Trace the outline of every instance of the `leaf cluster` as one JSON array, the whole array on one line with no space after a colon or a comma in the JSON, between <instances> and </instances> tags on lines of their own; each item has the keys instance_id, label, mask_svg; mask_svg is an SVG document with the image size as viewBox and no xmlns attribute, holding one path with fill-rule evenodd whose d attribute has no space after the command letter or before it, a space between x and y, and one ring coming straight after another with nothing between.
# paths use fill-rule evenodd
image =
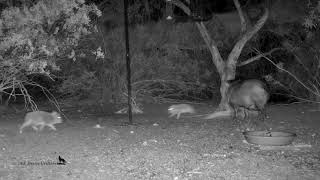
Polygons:
<instances>
[{"instance_id":1,"label":"leaf cluster","mask_svg":"<svg viewBox=\"0 0 320 180\"><path fill-rule=\"evenodd\" d=\"M8 61L14 64L21 64L22 69L31 73L49 73L45 68L49 65L56 69L55 60L66 57L73 47L77 46L82 35L89 34L93 30L90 22L89 13L93 13L99 16L101 14L95 5L86 5L84 0L43 0L45 1L40 1L29 7L9 7L2 11L0 21L0 44L1 62Z\"/></svg>"}]
</instances>

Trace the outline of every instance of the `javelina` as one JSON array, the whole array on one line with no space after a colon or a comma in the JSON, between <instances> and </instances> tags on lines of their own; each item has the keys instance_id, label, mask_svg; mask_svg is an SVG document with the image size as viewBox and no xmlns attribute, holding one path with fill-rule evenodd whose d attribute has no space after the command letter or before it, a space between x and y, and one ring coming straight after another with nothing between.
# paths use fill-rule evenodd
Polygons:
<instances>
[{"instance_id":1,"label":"javelina","mask_svg":"<svg viewBox=\"0 0 320 180\"><path fill-rule=\"evenodd\" d=\"M194 108L190 105L186 104L179 104L175 105L171 105L168 109L168 111L170 115L169 117L173 117L173 116L177 115L177 119L179 119L181 114L184 113L195 113L195 112Z\"/></svg>"},{"instance_id":2,"label":"javelina","mask_svg":"<svg viewBox=\"0 0 320 180\"><path fill-rule=\"evenodd\" d=\"M22 133L23 128L30 126L36 131L38 131L38 125L40 131L46 126L50 127L52 130L56 130L55 126L53 125L60 123L62 123L62 119L59 113L58 113L54 111L50 113L42 111L34 111L26 114L24 121L20 128L20 133Z\"/></svg>"},{"instance_id":3,"label":"javelina","mask_svg":"<svg viewBox=\"0 0 320 180\"><path fill-rule=\"evenodd\" d=\"M267 102L269 98L269 93L267 92L265 84L261 81L252 79L253 80L237 81L231 84L227 93L228 102L231 107L234 111L236 119L239 111L242 110L244 114L243 118L247 117L249 112L247 111L257 111L264 115L265 117L265 111L264 109Z\"/></svg>"}]
</instances>

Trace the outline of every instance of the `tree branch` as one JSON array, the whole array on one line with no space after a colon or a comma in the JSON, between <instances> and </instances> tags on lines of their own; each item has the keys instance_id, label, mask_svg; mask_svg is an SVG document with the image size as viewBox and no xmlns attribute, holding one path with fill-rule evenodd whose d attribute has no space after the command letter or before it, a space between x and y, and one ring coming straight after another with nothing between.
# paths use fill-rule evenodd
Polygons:
<instances>
[{"instance_id":1,"label":"tree branch","mask_svg":"<svg viewBox=\"0 0 320 180\"><path fill-rule=\"evenodd\" d=\"M222 72L222 68L219 68L222 66L223 62L222 58L216 44L217 44L210 36L207 29L203 23L204 22L196 22L196 25L201 35L209 49L212 56L212 60L219 72L219 74L221 70ZM167 3L171 3L183 10L188 16L189 14L190 16L191 12L188 6L187 6L179 0L166 0ZM190 3L190 1L187 1L187 3Z\"/></svg>"},{"instance_id":2,"label":"tree branch","mask_svg":"<svg viewBox=\"0 0 320 180\"><path fill-rule=\"evenodd\" d=\"M202 22L197 22L196 24L205 42L209 49L212 56L212 60L216 67L217 67L218 71L221 71L222 68L218 68L223 64L223 61L219 51L216 44L218 44L210 37L210 33L209 35L208 31L205 26Z\"/></svg>"},{"instance_id":3,"label":"tree branch","mask_svg":"<svg viewBox=\"0 0 320 180\"><path fill-rule=\"evenodd\" d=\"M249 59L238 64L237 63L237 67L240 67L248 64L253 62L257 60L260 60L260 58L270 55L275 51L279 50L283 50L283 48L275 48L273 49L268 52L260 54Z\"/></svg>"},{"instance_id":4,"label":"tree branch","mask_svg":"<svg viewBox=\"0 0 320 180\"><path fill-rule=\"evenodd\" d=\"M238 0L233 0L234 4L235 5L239 15L241 24L241 34L245 33L246 30L248 26L248 22L247 22L244 14L241 8L240 4Z\"/></svg>"},{"instance_id":5,"label":"tree branch","mask_svg":"<svg viewBox=\"0 0 320 180\"><path fill-rule=\"evenodd\" d=\"M240 39L235 45L228 57L228 61L237 61L237 60L241 53L244 46L248 40L252 38L252 36L258 32L262 27L266 21L269 15L269 13L268 9L265 9L265 13L263 15L254 26L247 31Z\"/></svg>"},{"instance_id":6,"label":"tree branch","mask_svg":"<svg viewBox=\"0 0 320 180\"><path fill-rule=\"evenodd\" d=\"M184 11L187 15L191 15L191 12L188 6L185 5L185 4L178 0L164 0L168 3L170 3L178 7ZM191 2L186 2L189 3Z\"/></svg>"},{"instance_id":7,"label":"tree branch","mask_svg":"<svg viewBox=\"0 0 320 180\"><path fill-rule=\"evenodd\" d=\"M268 17L269 13L268 9L265 9L265 11L263 15L252 28L248 29L240 38L233 48L228 57L224 71L225 72L223 77L225 81L226 80L232 80L235 76L235 71L237 62L239 57L241 53L243 48L247 42L247 41L251 39L253 35L257 33L262 27L266 21Z\"/></svg>"}]
</instances>

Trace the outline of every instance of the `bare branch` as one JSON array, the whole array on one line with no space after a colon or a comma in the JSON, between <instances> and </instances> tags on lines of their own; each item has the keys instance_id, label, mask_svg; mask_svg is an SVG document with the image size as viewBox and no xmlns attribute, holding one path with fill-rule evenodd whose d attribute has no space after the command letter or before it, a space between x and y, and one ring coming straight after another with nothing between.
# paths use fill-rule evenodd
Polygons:
<instances>
[{"instance_id":1,"label":"bare branch","mask_svg":"<svg viewBox=\"0 0 320 180\"><path fill-rule=\"evenodd\" d=\"M241 34L245 33L246 30L248 26L248 22L247 22L244 14L241 8L240 4L238 0L233 0L234 4L235 5L239 15L241 24Z\"/></svg>"},{"instance_id":2,"label":"bare branch","mask_svg":"<svg viewBox=\"0 0 320 180\"><path fill-rule=\"evenodd\" d=\"M275 51L279 50L283 50L283 48L275 48L273 49L268 52L260 54L249 59L238 64L236 65L239 67L246 65L253 62L257 60L260 60L260 58L270 55Z\"/></svg>"},{"instance_id":3,"label":"bare branch","mask_svg":"<svg viewBox=\"0 0 320 180\"><path fill-rule=\"evenodd\" d=\"M187 15L191 15L191 12L188 6L185 5L185 4L178 0L164 0L168 3L171 3L183 10Z\"/></svg>"},{"instance_id":4,"label":"bare branch","mask_svg":"<svg viewBox=\"0 0 320 180\"><path fill-rule=\"evenodd\" d=\"M222 71L222 68L219 68L222 66L223 62L222 58L219 51L217 47L217 43L211 38L206 27L205 26L202 22L196 22L197 27L200 32L201 35L209 49L212 56L212 60L216 67L217 67L218 71ZM171 3L175 5L181 9L188 15L192 14L188 6L185 5L185 4L178 0L169 0L171 1L167 1L167 3Z\"/></svg>"},{"instance_id":5,"label":"bare branch","mask_svg":"<svg viewBox=\"0 0 320 180\"><path fill-rule=\"evenodd\" d=\"M258 32L262 27L266 21L269 15L269 13L268 9L265 9L265 13L263 15L258 21L255 25L255 26L249 29L240 39L235 45L228 57L228 63L234 63L234 61L237 61L244 46L248 40L252 38L252 36Z\"/></svg>"},{"instance_id":6,"label":"bare branch","mask_svg":"<svg viewBox=\"0 0 320 180\"><path fill-rule=\"evenodd\" d=\"M206 29L205 25L201 22L197 22L196 24L204 40L210 51L212 56L212 60L216 67L217 67L218 71L223 68L219 68L223 63L223 61L219 51L216 44L217 44L210 36L207 29Z\"/></svg>"},{"instance_id":7,"label":"bare branch","mask_svg":"<svg viewBox=\"0 0 320 180\"><path fill-rule=\"evenodd\" d=\"M287 73L292 77L301 85L306 89L317 97L319 97L320 95L316 92L318 91L315 91L309 87L299 79L298 78L298 77L294 75L294 74L289 71L285 69L284 69L273 62L272 60L265 56L263 56L263 57L275 66L282 71L286 72Z\"/></svg>"}]
</instances>

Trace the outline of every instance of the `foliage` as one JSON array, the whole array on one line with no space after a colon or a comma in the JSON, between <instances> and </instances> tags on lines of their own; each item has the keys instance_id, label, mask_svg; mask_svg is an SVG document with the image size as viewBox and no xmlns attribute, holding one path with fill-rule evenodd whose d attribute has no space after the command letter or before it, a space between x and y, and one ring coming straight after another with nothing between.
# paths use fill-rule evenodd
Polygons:
<instances>
[{"instance_id":1,"label":"foliage","mask_svg":"<svg viewBox=\"0 0 320 180\"><path fill-rule=\"evenodd\" d=\"M194 99L197 95L195 94L201 94L201 85L199 82L199 76L198 61L189 57L188 53L183 49L191 49L204 43L196 39L199 35L195 28L191 23L172 25L168 25L163 22L159 22L145 25L139 25L130 29L130 54L132 65L132 73L133 95L134 100L145 95L162 97L177 97L188 96L188 99ZM122 103L126 102L126 77L125 44L123 33L123 28L118 27L112 30L107 34L102 34L102 31L93 34L81 42L76 50L76 56L77 60L70 65L63 65L61 70L70 73L64 75L67 79L60 88L60 92L66 93L70 95L78 95L92 93L96 93L96 90L102 90L102 94L106 94L110 99L105 99L118 103ZM81 77L87 74L78 72L87 72L95 76L86 77ZM102 52L98 51L93 52L94 48L103 51L103 56L98 57ZM78 55L84 53L88 54L92 54L82 58ZM167 88L172 90L166 94L169 96L165 95ZM90 85L86 85L89 81L95 81ZM182 35L181 31L185 31L185 35ZM99 96L100 100L103 99Z\"/></svg>"},{"instance_id":2,"label":"foliage","mask_svg":"<svg viewBox=\"0 0 320 180\"><path fill-rule=\"evenodd\" d=\"M68 76L69 77L65 80L63 82L59 90L63 95L67 95L78 96L82 97L85 95L89 95L92 91L97 85L97 80L94 78L96 78L92 72L84 71L83 73L83 70L81 74L75 74Z\"/></svg>"},{"instance_id":3,"label":"foliage","mask_svg":"<svg viewBox=\"0 0 320 180\"><path fill-rule=\"evenodd\" d=\"M276 21L272 24L268 24L264 32L260 33L258 38L250 45L251 49L255 49L253 52L254 54L263 52L267 52L274 48L281 48L280 51L276 51L270 56L264 58L264 59L251 64L243 68L240 68L240 72L249 76L256 73L263 74L268 82L270 79L270 92L272 101L282 101L286 100L290 101L294 99L300 101L319 102L320 94L320 81L319 60L320 54L319 47L319 35L318 26L316 21L305 20L312 24L306 25L306 23L293 22L284 24L276 24ZM312 17L316 17L314 11Z\"/></svg>"},{"instance_id":4,"label":"foliage","mask_svg":"<svg viewBox=\"0 0 320 180\"><path fill-rule=\"evenodd\" d=\"M163 15L163 13L165 9L165 1L151 0L144 0L140 1L132 1L132 3L129 7L129 12L130 22L134 24L139 23L147 22L151 20L159 20Z\"/></svg>"},{"instance_id":5,"label":"foliage","mask_svg":"<svg viewBox=\"0 0 320 180\"><path fill-rule=\"evenodd\" d=\"M304 28L304 38L299 39L300 41L294 40L288 41L284 43L284 47L290 52L296 61L286 66L292 74L292 77L288 78L287 76L287 82L294 82L289 84L289 86L294 92L294 96L300 100L311 102L320 103L320 60L320 49L319 51L320 44L319 40L320 18L320 1L317 1L316 5L313 7L309 5L311 9L308 14L305 18L302 24ZM298 27L293 29L289 29L293 32L298 32ZM293 77L295 81L289 80Z\"/></svg>"},{"instance_id":6,"label":"foliage","mask_svg":"<svg viewBox=\"0 0 320 180\"><path fill-rule=\"evenodd\" d=\"M0 47L2 58L9 62L20 63L27 72L35 73L50 73L44 69L50 64L54 69L58 69L54 64L54 60L60 57L65 57L66 54L71 52L72 48L77 45L81 36L90 33L90 20L88 15L91 11L99 15L99 12L94 5L85 5L83 0L54 0L52 1L40 1L31 7L24 7L20 8L16 7L11 7L4 10L1 15L0 28L0 34L1 38Z\"/></svg>"},{"instance_id":7,"label":"foliage","mask_svg":"<svg viewBox=\"0 0 320 180\"><path fill-rule=\"evenodd\" d=\"M165 6L166 2L161 0L138 0L140 1L132 0L134 1L129 1L128 12L129 23L132 25L138 24L147 23L151 21L157 21L161 19L165 10ZM115 24L118 26L122 26L124 22L123 13L123 7L124 9L123 1L115 0L107 0L109 1L104 1L98 4L100 10L101 9L104 15L102 19L103 22L107 21L110 23Z\"/></svg>"},{"instance_id":8,"label":"foliage","mask_svg":"<svg viewBox=\"0 0 320 180\"><path fill-rule=\"evenodd\" d=\"M306 28L310 29L314 29L319 28L320 24L320 1L318 1L316 6L315 7L311 7L311 11L310 9L308 16L304 19L304 23L303 24Z\"/></svg>"},{"instance_id":9,"label":"foliage","mask_svg":"<svg viewBox=\"0 0 320 180\"><path fill-rule=\"evenodd\" d=\"M52 71L61 69L56 65L56 61L61 59L70 58L76 60L73 49L78 43L81 37L90 33L93 29L91 25L89 15L94 14L99 16L102 14L95 5L86 5L84 0L42 0L28 6L24 5L21 7L8 7L2 11L0 21L0 65L2 76L1 83L7 82L10 77L14 80L20 80L24 82L28 74L37 73L50 76ZM2 91L12 88L15 90L14 81L11 81L11 86L3 86ZM3 73L8 67L15 67L10 69L11 77Z\"/></svg>"}]
</instances>

